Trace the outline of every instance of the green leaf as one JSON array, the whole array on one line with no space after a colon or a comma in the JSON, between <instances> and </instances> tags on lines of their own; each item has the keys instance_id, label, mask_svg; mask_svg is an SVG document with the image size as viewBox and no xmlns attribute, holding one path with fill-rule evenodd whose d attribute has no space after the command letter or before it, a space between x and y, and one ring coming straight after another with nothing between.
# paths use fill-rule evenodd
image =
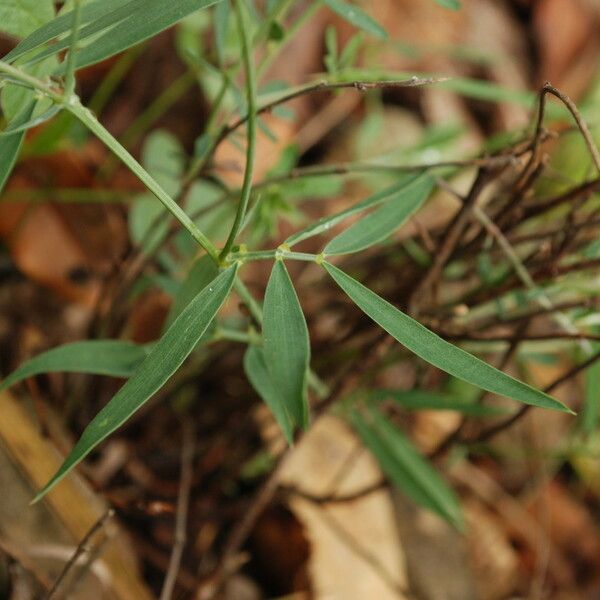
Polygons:
<instances>
[{"instance_id":1,"label":"green leaf","mask_svg":"<svg viewBox=\"0 0 600 600\"><path fill-rule=\"evenodd\" d=\"M273 385L295 426L305 428L308 423L307 377L310 355L309 337L305 319L295 291L283 261L276 260L265 293L263 313L263 332L264 356Z\"/></svg>"},{"instance_id":2,"label":"green leaf","mask_svg":"<svg viewBox=\"0 0 600 600\"><path fill-rule=\"evenodd\" d=\"M84 48L79 51L76 64L80 68L94 64L152 37L176 23L197 10L205 8L214 4L220 0L178 0L174 2L166 2L162 0L132 0L131 5L136 5L129 12L127 17Z\"/></svg>"},{"instance_id":3,"label":"green leaf","mask_svg":"<svg viewBox=\"0 0 600 600\"><path fill-rule=\"evenodd\" d=\"M45 122L51 119L61 111L61 106L54 105L37 116L29 119L23 123L11 122L7 128L0 132L1 137L9 136L17 133L24 132Z\"/></svg>"},{"instance_id":4,"label":"green leaf","mask_svg":"<svg viewBox=\"0 0 600 600\"><path fill-rule=\"evenodd\" d=\"M76 67L81 68L99 62L147 39L163 31L197 10L213 5L220 0L179 0L175 2L166 2L160 0L100 0L83 7L81 17L82 26L79 37L80 44L88 39L88 44L81 48L77 55ZM72 10L61 15L41 28L35 31L16 48L6 56L5 60L14 60L26 52L70 31L72 20ZM68 48L70 40L67 36L38 53L31 61L35 62ZM58 74L64 72L65 67L64 62L58 70Z\"/></svg>"},{"instance_id":5,"label":"green leaf","mask_svg":"<svg viewBox=\"0 0 600 600\"><path fill-rule=\"evenodd\" d=\"M230 10L230 4L228 0L224 2L219 2L216 6L213 13L215 45L217 55L218 63L222 68L225 65L226 57L226 43L229 26Z\"/></svg>"},{"instance_id":6,"label":"green leaf","mask_svg":"<svg viewBox=\"0 0 600 600\"><path fill-rule=\"evenodd\" d=\"M334 214L323 217L300 231L296 232L285 240L285 244L290 247L300 242L328 231L333 227L347 218L368 209L381 204L387 200L394 197L418 179L420 175L403 176L393 185L367 198L344 210Z\"/></svg>"},{"instance_id":7,"label":"green leaf","mask_svg":"<svg viewBox=\"0 0 600 600\"><path fill-rule=\"evenodd\" d=\"M352 411L349 416L351 423L369 449L375 456L384 472L391 481L418 504L436 513L459 529L462 529L464 525L459 502L454 493L428 461L423 457L403 434L388 421L379 411L369 410L365 417L357 411Z\"/></svg>"},{"instance_id":8,"label":"green leaf","mask_svg":"<svg viewBox=\"0 0 600 600\"><path fill-rule=\"evenodd\" d=\"M595 363L585 371L585 399L582 413L581 422L583 431L590 434L597 430L600 419L600 363ZM600 352L600 343L593 343L593 348L594 352Z\"/></svg>"},{"instance_id":9,"label":"green leaf","mask_svg":"<svg viewBox=\"0 0 600 600\"><path fill-rule=\"evenodd\" d=\"M236 266L232 266L220 274L209 287L204 288L185 309L154 347L133 375L102 410L96 416L84 431L81 437L58 471L36 496L34 502L40 499L63 478L99 444L125 422L163 386L193 350L202 336L229 295L236 273Z\"/></svg>"},{"instance_id":10,"label":"green leaf","mask_svg":"<svg viewBox=\"0 0 600 600\"><path fill-rule=\"evenodd\" d=\"M324 4L344 19L353 25L381 39L387 39L388 35L384 28L380 25L370 16L356 6L347 3L341 0L324 0Z\"/></svg>"},{"instance_id":11,"label":"green leaf","mask_svg":"<svg viewBox=\"0 0 600 600\"><path fill-rule=\"evenodd\" d=\"M0 143L0 191L1 193L13 169L25 135L25 131L19 131L2 139ZM12 126L16 127L29 121L35 108L35 101L32 101L24 107L20 115L15 118L11 123Z\"/></svg>"},{"instance_id":12,"label":"green leaf","mask_svg":"<svg viewBox=\"0 0 600 600\"><path fill-rule=\"evenodd\" d=\"M4 380L0 385L0 392L23 380L38 374L56 372L75 372L126 378L130 377L147 355L147 350L143 347L130 342L117 340L91 340L67 344L42 353L24 363Z\"/></svg>"},{"instance_id":13,"label":"green leaf","mask_svg":"<svg viewBox=\"0 0 600 600\"><path fill-rule=\"evenodd\" d=\"M169 312L166 322L167 327L178 317L185 308L194 298L198 294L218 276L218 269L214 262L210 257L205 255L195 262L189 271L186 278L181 285Z\"/></svg>"},{"instance_id":14,"label":"green leaf","mask_svg":"<svg viewBox=\"0 0 600 600\"><path fill-rule=\"evenodd\" d=\"M273 384L266 362L264 354L262 349L255 346L249 346L244 357L244 369L250 383L271 411L282 430L286 440L290 445L293 441L293 435L294 427L282 395L277 392Z\"/></svg>"},{"instance_id":15,"label":"green leaf","mask_svg":"<svg viewBox=\"0 0 600 600\"><path fill-rule=\"evenodd\" d=\"M405 188L388 199L382 207L366 216L341 233L328 243L323 252L327 255L335 255L346 254L360 251L382 241L388 237L422 206L435 186L435 180L428 175L424 175Z\"/></svg>"},{"instance_id":16,"label":"green leaf","mask_svg":"<svg viewBox=\"0 0 600 600\"><path fill-rule=\"evenodd\" d=\"M5 32L16 37L22 38L54 17L54 5L52 0L3 0L0 4L0 31Z\"/></svg>"},{"instance_id":17,"label":"green leaf","mask_svg":"<svg viewBox=\"0 0 600 600\"><path fill-rule=\"evenodd\" d=\"M478 404L442 394L420 390L408 390L377 389L368 391L368 400L380 401L391 399L397 403L403 408L410 411L419 410L442 410L455 411L468 416L477 417L499 416L508 413L506 409Z\"/></svg>"},{"instance_id":18,"label":"green leaf","mask_svg":"<svg viewBox=\"0 0 600 600\"><path fill-rule=\"evenodd\" d=\"M324 261L323 266L340 287L357 305L360 309L409 350L436 367L458 378L473 384L487 391L519 401L530 405L572 413L570 409L548 395L498 370L465 351L444 340L336 267Z\"/></svg>"},{"instance_id":19,"label":"green leaf","mask_svg":"<svg viewBox=\"0 0 600 600\"><path fill-rule=\"evenodd\" d=\"M22 41L10 52L2 59L6 62L12 62L29 52L54 39L62 35L70 32L73 21L73 11L69 11L60 15L38 28L34 30ZM131 0L95 0L84 5L81 10L81 24L84 25L101 19L121 7L130 3ZM68 41L62 48L68 47ZM38 0L32 0L33 3Z\"/></svg>"},{"instance_id":20,"label":"green leaf","mask_svg":"<svg viewBox=\"0 0 600 600\"><path fill-rule=\"evenodd\" d=\"M458 10L461 8L461 4L459 0L435 0L438 4L445 8L447 8L453 10Z\"/></svg>"}]
</instances>

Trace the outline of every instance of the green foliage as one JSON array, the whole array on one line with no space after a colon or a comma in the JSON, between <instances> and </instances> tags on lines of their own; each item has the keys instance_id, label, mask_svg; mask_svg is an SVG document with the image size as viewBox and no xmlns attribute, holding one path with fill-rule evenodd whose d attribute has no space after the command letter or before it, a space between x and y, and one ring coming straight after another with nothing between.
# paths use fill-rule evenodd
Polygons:
<instances>
[{"instance_id":1,"label":"green foliage","mask_svg":"<svg viewBox=\"0 0 600 600\"><path fill-rule=\"evenodd\" d=\"M294 225L300 218L298 199L320 200L341 193L343 170L295 177L299 156L296 146L288 146L265 183L256 184L253 170L257 126L273 137L258 113L265 109L281 112L282 100L320 87L318 81L293 88L284 81L270 82L257 91L256 84L297 28L282 26L293 2L268 2L265 10L243 0L97 0L68 3L56 18L51 1L11 0L0 8L0 28L24 39L0 61L3 113L7 124L0 140L0 191L14 165L25 131L60 112L77 120L106 145L149 190L136 198L128 216L131 241L149 257L156 257L164 272L152 273L143 284L160 285L175 297L162 336L151 350L127 342L105 340L82 342L57 348L24 363L2 383L2 389L38 373L69 371L129 377L128 381L91 422L55 476L38 494L39 499L160 389L196 349L206 341L228 339L247 344L243 367L251 384L270 409L289 444L297 431L309 425L308 386L319 396L326 387L310 369L311 350L306 320L284 261L295 259L321 264L340 288L362 311L415 355L454 377L485 390L534 406L568 412L561 403L500 371L430 331L323 258L355 254L387 240L425 204L437 184L431 171L403 172L364 162L364 182L372 194L352 206L311 222L288 237L277 250L260 250L260 243L275 232L282 216ZM93 64L144 41L185 18L176 40L179 55L214 106L189 162L178 139L159 129L146 136L140 164L73 93L74 69ZM390 480L421 504L460 528L462 519L455 494L382 410L385 402L393 402L405 410L452 410L468 416L487 417L504 413L462 398L417 389L412 391L364 390L361 404L345 413ZM388 39L385 30L356 4L342 0L323 0L323 4L360 30L340 49L334 27L326 31L328 83L334 84L369 81L381 83L405 75L355 67L361 49L375 38ZM231 189L207 172L219 143L227 138L240 147L237 127L228 127L234 113L246 123L246 163L242 190ZM532 104L532 93L508 90L487 82L456 78L443 85L468 97ZM439 153L462 133L461 127L427 130L420 143L397 150L400 160L426 160L428 150ZM264 306L248 292L237 268L250 260L275 259L264 297ZM226 320L216 325L216 316L234 288L254 320L244 331ZM354 216L353 223L326 243L322 255L291 251L292 246L323 234ZM478 260L482 283L491 287L509 272L503 262L496 265L485 251ZM359 157L378 152L384 122L373 118L367 127L372 147ZM415 239L404 242L404 249L424 267L432 260ZM587 400L585 428L597 426L597 403L591 390ZM208 27L213 27L214 51L205 51L202 40ZM184 229L176 236L168 235L173 217ZM459 1L437 0L444 7L457 10ZM462 275L465 267L459 260L448 268ZM589 390L597 385L597 372L589 373ZM306 11L309 16L321 5L317 2ZM243 70L245 90L237 86ZM436 177L451 172L436 170ZM386 160L399 158L388 152ZM213 6L213 11L195 12Z\"/></svg>"},{"instance_id":2,"label":"green foliage","mask_svg":"<svg viewBox=\"0 0 600 600\"><path fill-rule=\"evenodd\" d=\"M58 347L42 353L24 363L0 384L0 391L8 388L23 380L38 374L57 372L75 372L126 378L130 377L145 358L148 352L144 347L126 341L112 340L92 340L73 343Z\"/></svg>"},{"instance_id":3,"label":"green foliage","mask_svg":"<svg viewBox=\"0 0 600 600\"><path fill-rule=\"evenodd\" d=\"M361 29L372 35L381 39L387 39L387 34L384 28L380 25L371 17L355 5L346 2L342 0L323 0L325 5L344 19L356 27Z\"/></svg>"},{"instance_id":4,"label":"green foliage","mask_svg":"<svg viewBox=\"0 0 600 600\"><path fill-rule=\"evenodd\" d=\"M385 416L375 409L370 409L363 412L356 410L350 411L349 420L367 446L377 459L383 471L399 488L416 502L436 513L459 529L463 529L464 523L460 507L457 497L435 470L421 455L401 432Z\"/></svg>"},{"instance_id":5,"label":"green foliage","mask_svg":"<svg viewBox=\"0 0 600 600\"><path fill-rule=\"evenodd\" d=\"M483 405L446 395L423 390L408 390L375 389L367 392L367 400L380 402L386 400L391 400L407 411L430 410L436 410L453 411L473 417L486 417L502 415L508 413L505 409Z\"/></svg>"},{"instance_id":6,"label":"green foliage","mask_svg":"<svg viewBox=\"0 0 600 600\"><path fill-rule=\"evenodd\" d=\"M352 278L336 267L326 262L322 265L344 292L373 320L408 349L424 360L450 374L490 392L517 400L526 404L567 412L573 412L553 398L507 375L461 349L447 342Z\"/></svg>"},{"instance_id":7,"label":"green foliage","mask_svg":"<svg viewBox=\"0 0 600 600\"><path fill-rule=\"evenodd\" d=\"M24 138L25 131L19 131L10 135L0 138L0 191L1 193L15 164ZM29 122L33 113L35 107L35 103L32 99L28 104L24 106L22 113L15 118L11 124L17 127Z\"/></svg>"},{"instance_id":8,"label":"green foliage","mask_svg":"<svg viewBox=\"0 0 600 600\"><path fill-rule=\"evenodd\" d=\"M299 301L283 261L275 260L264 298L263 334L264 358L273 386L282 405L281 412L285 412L293 427L307 428L308 424L307 373L310 356L310 347L307 327Z\"/></svg>"},{"instance_id":9,"label":"green foliage","mask_svg":"<svg viewBox=\"0 0 600 600\"><path fill-rule=\"evenodd\" d=\"M404 191L412 185L420 176L400 176L395 184L379 192L368 198L357 203L349 208L334 214L323 217L299 231L293 234L284 241L289 248L307 239L327 232L341 222L350 217L377 206L385 202L402 204L401 199Z\"/></svg>"},{"instance_id":10,"label":"green foliage","mask_svg":"<svg viewBox=\"0 0 600 600\"><path fill-rule=\"evenodd\" d=\"M161 338L128 381L102 410L96 416L87 427L59 470L34 499L39 500L100 443L116 430L128 419L164 385L192 351L229 295L236 273L236 267L232 266L220 274L209 286L204 288L188 305Z\"/></svg>"},{"instance_id":11,"label":"green foliage","mask_svg":"<svg viewBox=\"0 0 600 600\"><path fill-rule=\"evenodd\" d=\"M433 179L429 175L425 175L402 190L402 193L390 198L377 210L367 215L330 241L323 251L325 255L337 255L353 253L366 249L384 240L403 224L421 207L432 191L435 184Z\"/></svg>"},{"instance_id":12,"label":"green foliage","mask_svg":"<svg viewBox=\"0 0 600 600\"><path fill-rule=\"evenodd\" d=\"M459 0L435 0L438 4L446 8L453 10L459 10L461 6L461 4Z\"/></svg>"},{"instance_id":13,"label":"green foliage","mask_svg":"<svg viewBox=\"0 0 600 600\"><path fill-rule=\"evenodd\" d=\"M269 372L263 349L255 346L249 346L244 357L244 369L247 377L255 390L269 408L280 427L288 443L292 444L295 425L289 411L285 404L284 399L275 387L270 373Z\"/></svg>"},{"instance_id":14,"label":"green foliage","mask_svg":"<svg viewBox=\"0 0 600 600\"><path fill-rule=\"evenodd\" d=\"M2 31L21 39L43 25L48 21L54 17L54 4L52 0L4 0L0 6L0 20Z\"/></svg>"}]
</instances>

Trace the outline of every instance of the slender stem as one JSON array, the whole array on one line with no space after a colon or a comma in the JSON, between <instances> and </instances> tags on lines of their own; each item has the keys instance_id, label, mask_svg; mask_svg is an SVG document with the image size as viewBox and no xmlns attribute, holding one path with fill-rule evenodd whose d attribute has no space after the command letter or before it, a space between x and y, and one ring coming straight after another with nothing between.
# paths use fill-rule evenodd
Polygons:
<instances>
[{"instance_id":1,"label":"slender stem","mask_svg":"<svg viewBox=\"0 0 600 600\"><path fill-rule=\"evenodd\" d=\"M258 324L262 324L263 318L263 313L262 308L252 295L250 291L241 279L237 278L234 282L234 287L240 298L247 307L251 314Z\"/></svg>"},{"instance_id":2,"label":"slender stem","mask_svg":"<svg viewBox=\"0 0 600 600\"><path fill-rule=\"evenodd\" d=\"M0 60L0 72L46 95L56 103L61 104L64 102L64 98L62 94L57 92L49 86L40 80L3 61Z\"/></svg>"},{"instance_id":3,"label":"slender stem","mask_svg":"<svg viewBox=\"0 0 600 600\"><path fill-rule=\"evenodd\" d=\"M252 190L252 185L256 146L256 115L257 111L256 98L256 83L251 51L251 44L247 27L245 27L242 4L242 0L234 0L234 4L238 25L239 34L241 39L242 57L244 64L246 79L248 112L247 127L247 143L246 166L241 195L233 226L221 254L221 258L227 256L236 239L245 217Z\"/></svg>"},{"instance_id":4,"label":"slender stem","mask_svg":"<svg viewBox=\"0 0 600 600\"><path fill-rule=\"evenodd\" d=\"M244 331L218 326L213 337L213 341L219 341L223 340L237 342L249 345L259 345L261 342L261 337L254 330Z\"/></svg>"},{"instance_id":5,"label":"slender stem","mask_svg":"<svg viewBox=\"0 0 600 600\"><path fill-rule=\"evenodd\" d=\"M300 85L284 92L273 99L255 108L254 119L259 114L265 113L282 104L286 103L299 97L319 92L328 92L343 89L352 89L362 92L375 89L402 88L419 87L445 81L449 78L420 78L415 77L405 80L353 81L330 81L326 79L321 79ZM219 138L219 142L249 120L251 115L249 110L247 115L242 115L235 121L223 129Z\"/></svg>"},{"instance_id":6,"label":"slender stem","mask_svg":"<svg viewBox=\"0 0 600 600\"><path fill-rule=\"evenodd\" d=\"M89 545L94 536L102 529L106 522L114 516L115 512L113 509L108 509L92 526L85 535L78 545L75 551L63 568L46 597L46 600L51 600L56 594L65 578L73 567L84 553L89 552Z\"/></svg>"},{"instance_id":7,"label":"slender stem","mask_svg":"<svg viewBox=\"0 0 600 600\"><path fill-rule=\"evenodd\" d=\"M75 91L76 50L79 34L81 19L81 0L74 0L73 19L72 30L69 49L66 60L65 90L64 91L66 97L69 98Z\"/></svg>"},{"instance_id":8,"label":"slender stem","mask_svg":"<svg viewBox=\"0 0 600 600\"><path fill-rule=\"evenodd\" d=\"M183 210L162 188L151 176L96 118L93 113L83 106L77 98L67 103L66 108L76 117L110 149L139 179L163 204L171 213L188 231L213 260L216 264L220 263L218 251L211 241L195 224Z\"/></svg>"},{"instance_id":9,"label":"slender stem","mask_svg":"<svg viewBox=\"0 0 600 600\"><path fill-rule=\"evenodd\" d=\"M228 260L247 262L259 260L272 260L277 258L304 261L305 262L316 262L318 258L318 255L308 253L287 251L285 250L278 249L276 250L272 250L249 252L232 253L228 255Z\"/></svg>"}]
</instances>

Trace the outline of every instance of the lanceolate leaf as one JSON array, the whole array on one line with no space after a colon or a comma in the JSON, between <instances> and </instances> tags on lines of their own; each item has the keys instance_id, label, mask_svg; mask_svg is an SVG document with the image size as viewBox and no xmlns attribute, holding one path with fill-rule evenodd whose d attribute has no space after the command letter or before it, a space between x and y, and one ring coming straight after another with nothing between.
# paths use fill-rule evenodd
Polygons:
<instances>
[{"instance_id":1,"label":"lanceolate leaf","mask_svg":"<svg viewBox=\"0 0 600 600\"><path fill-rule=\"evenodd\" d=\"M30 51L64 34L70 32L73 21L73 12L70 11L57 17L35 30L23 40L10 52L2 59L6 62L12 62ZM106 15L131 2L131 0L95 0L84 5L81 10L81 24L83 25L102 18Z\"/></svg>"},{"instance_id":2,"label":"lanceolate leaf","mask_svg":"<svg viewBox=\"0 0 600 600\"><path fill-rule=\"evenodd\" d=\"M25 131L18 131L2 139L0 143L0 191L1 193L14 166L25 135ZM22 112L11 122L11 126L17 127L29 121L35 108L35 101L32 101L24 107Z\"/></svg>"},{"instance_id":3,"label":"lanceolate leaf","mask_svg":"<svg viewBox=\"0 0 600 600\"><path fill-rule=\"evenodd\" d=\"M18 123L14 121L4 130L0 133L0 137L10 136L17 133L24 132L27 130L37 126L51 119L59 113L62 107L54 105L42 113L22 123Z\"/></svg>"},{"instance_id":4,"label":"lanceolate leaf","mask_svg":"<svg viewBox=\"0 0 600 600\"><path fill-rule=\"evenodd\" d=\"M453 492L436 471L420 454L403 434L390 423L382 414L375 410L370 410L364 418L357 410L350 413L350 421L366 445L378 460L383 471L392 482L416 502L438 514L459 529L464 525L458 500Z\"/></svg>"},{"instance_id":5,"label":"lanceolate leaf","mask_svg":"<svg viewBox=\"0 0 600 600\"><path fill-rule=\"evenodd\" d=\"M203 289L185 309L156 345L134 374L85 429L81 437L58 471L39 493L33 501L39 500L93 450L96 446L117 429L128 419L154 394L159 390L180 366L193 349L210 324L229 294L236 274L236 265L222 272L208 287Z\"/></svg>"},{"instance_id":6,"label":"lanceolate leaf","mask_svg":"<svg viewBox=\"0 0 600 600\"><path fill-rule=\"evenodd\" d=\"M263 332L264 356L273 386L293 421L293 425L305 428L308 423L307 376L310 354L308 331L299 301L283 261L276 260L266 290L263 311Z\"/></svg>"},{"instance_id":7,"label":"lanceolate leaf","mask_svg":"<svg viewBox=\"0 0 600 600\"><path fill-rule=\"evenodd\" d=\"M128 17L117 24L108 31L78 52L76 66L80 68L99 62L155 35L173 25L195 11L215 4L218 0L179 0L172 2L161 0L144 0L139 6L139 0L132 0L136 5L135 10L131 10Z\"/></svg>"},{"instance_id":8,"label":"lanceolate leaf","mask_svg":"<svg viewBox=\"0 0 600 600\"><path fill-rule=\"evenodd\" d=\"M450 374L490 392L511 398L518 401L535 406L567 412L573 412L550 396L523 383L498 370L465 351L447 342L333 265L325 262L323 266L342 289L357 305L365 313L398 341L425 361Z\"/></svg>"},{"instance_id":9,"label":"lanceolate leaf","mask_svg":"<svg viewBox=\"0 0 600 600\"><path fill-rule=\"evenodd\" d=\"M61 346L42 353L24 363L3 381L0 386L1 391L25 379L38 374L54 372L73 372L129 378L149 353L144 347L130 342L117 340L92 340L72 343Z\"/></svg>"},{"instance_id":10,"label":"lanceolate leaf","mask_svg":"<svg viewBox=\"0 0 600 600\"><path fill-rule=\"evenodd\" d=\"M304 229L294 234L284 241L290 247L300 242L328 231L343 220L368 209L383 203L389 199L391 201L404 189L417 179L419 175L402 176L399 181L393 185L346 209L335 214L326 216L309 225Z\"/></svg>"},{"instance_id":11,"label":"lanceolate leaf","mask_svg":"<svg viewBox=\"0 0 600 600\"><path fill-rule=\"evenodd\" d=\"M337 255L357 252L384 240L390 235L421 207L430 194L435 185L433 178L428 175L424 175L404 189L388 199L383 206L358 221L346 230L341 233L328 243L324 250L325 255Z\"/></svg>"},{"instance_id":12,"label":"lanceolate leaf","mask_svg":"<svg viewBox=\"0 0 600 600\"><path fill-rule=\"evenodd\" d=\"M380 25L371 17L355 5L341 0L324 0L324 2L329 8L351 24L381 39L386 39L388 36L384 28Z\"/></svg>"},{"instance_id":13,"label":"lanceolate leaf","mask_svg":"<svg viewBox=\"0 0 600 600\"><path fill-rule=\"evenodd\" d=\"M282 430L287 441L291 444L293 440L293 435L294 427L286 406L283 401L283 397L277 391L272 382L262 349L255 346L249 346L244 358L244 370L249 380L253 387L271 411Z\"/></svg>"},{"instance_id":14,"label":"lanceolate leaf","mask_svg":"<svg viewBox=\"0 0 600 600\"><path fill-rule=\"evenodd\" d=\"M209 6L221 0L179 0L175 2L166 2L162 0L98 0L83 7L81 17L82 26L79 37L80 44L95 35L94 39L79 51L76 64L78 68L90 65L103 60L151 37L171 26L195 11ZM13 61L26 52L69 32L72 22L72 10L58 17L34 32L5 57L5 61ZM35 62L69 47L69 35L57 42L40 52L30 60ZM64 64L58 71L64 70Z\"/></svg>"}]
</instances>

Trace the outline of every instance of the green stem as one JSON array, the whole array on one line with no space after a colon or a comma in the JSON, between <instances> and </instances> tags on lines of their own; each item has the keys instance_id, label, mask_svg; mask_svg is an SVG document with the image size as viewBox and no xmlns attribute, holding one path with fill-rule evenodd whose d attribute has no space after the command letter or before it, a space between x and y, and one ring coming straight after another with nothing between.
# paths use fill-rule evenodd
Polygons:
<instances>
[{"instance_id":1,"label":"green stem","mask_svg":"<svg viewBox=\"0 0 600 600\"><path fill-rule=\"evenodd\" d=\"M251 261L264 260L285 259L302 261L307 262L317 262L318 256L314 254L299 252L295 252L279 249L275 250L248 252L240 252L230 253L227 258L232 261L250 262Z\"/></svg>"},{"instance_id":2,"label":"green stem","mask_svg":"<svg viewBox=\"0 0 600 600\"><path fill-rule=\"evenodd\" d=\"M248 29L245 25L243 15L242 0L234 0L234 3L242 49L242 57L244 65L246 78L248 113L247 132L247 143L246 166L241 195L233 226L221 254L221 258L227 256L236 239L245 217L252 189L256 144L256 82L251 53L251 46Z\"/></svg>"},{"instance_id":3,"label":"green stem","mask_svg":"<svg viewBox=\"0 0 600 600\"><path fill-rule=\"evenodd\" d=\"M213 260L216 264L220 264L218 250L210 240L195 224L183 210L162 188L151 176L102 124L96 119L95 115L81 104L78 98L73 98L65 107L76 117L110 149L164 205L171 213L188 231Z\"/></svg>"},{"instance_id":4,"label":"green stem","mask_svg":"<svg viewBox=\"0 0 600 600\"><path fill-rule=\"evenodd\" d=\"M76 46L78 41L81 18L81 0L74 0L73 17L73 23L69 49L66 60L65 88L64 93L66 98L68 98L75 92Z\"/></svg>"},{"instance_id":5,"label":"green stem","mask_svg":"<svg viewBox=\"0 0 600 600\"><path fill-rule=\"evenodd\" d=\"M43 82L36 78L7 63L0 60L0 72L5 74L21 83L25 84L33 89L38 91L46 95L51 99L58 104L64 104L64 96L60 93L57 92Z\"/></svg>"},{"instance_id":6,"label":"green stem","mask_svg":"<svg viewBox=\"0 0 600 600\"><path fill-rule=\"evenodd\" d=\"M246 305L254 319L258 324L262 324L263 318L263 312L261 307L245 284L239 277L234 282L234 288L242 301Z\"/></svg>"},{"instance_id":7,"label":"green stem","mask_svg":"<svg viewBox=\"0 0 600 600\"><path fill-rule=\"evenodd\" d=\"M261 336L254 331L244 331L222 327L223 326L218 326L214 332L213 341L219 341L223 340L237 342L250 345L260 345L261 341Z\"/></svg>"}]
</instances>

